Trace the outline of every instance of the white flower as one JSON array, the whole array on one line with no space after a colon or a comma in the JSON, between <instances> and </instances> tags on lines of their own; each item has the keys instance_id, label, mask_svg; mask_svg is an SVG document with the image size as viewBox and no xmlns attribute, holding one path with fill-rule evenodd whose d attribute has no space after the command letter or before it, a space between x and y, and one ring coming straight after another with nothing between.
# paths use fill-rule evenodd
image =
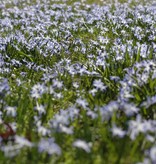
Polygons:
<instances>
[{"instance_id":1,"label":"white flower","mask_svg":"<svg viewBox=\"0 0 156 164\"><path fill-rule=\"evenodd\" d=\"M148 134L146 137L146 139L150 142L154 142L155 141L155 137L152 136Z\"/></svg>"},{"instance_id":2,"label":"white flower","mask_svg":"<svg viewBox=\"0 0 156 164\"><path fill-rule=\"evenodd\" d=\"M130 137L133 141L139 133L143 133L146 134L148 132L152 132L156 129L155 128L153 124L153 121L151 120L142 120L141 115L138 115L136 119L137 120L133 120L129 121L129 127Z\"/></svg>"},{"instance_id":3,"label":"white flower","mask_svg":"<svg viewBox=\"0 0 156 164\"><path fill-rule=\"evenodd\" d=\"M4 95L4 92L9 92L10 88L8 81L8 80L0 77L0 95ZM1 81L2 80L4 81Z\"/></svg>"},{"instance_id":4,"label":"white flower","mask_svg":"<svg viewBox=\"0 0 156 164\"><path fill-rule=\"evenodd\" d=\"M63 96L61 92L59 93L55 93L54 96L56 99L60 99L64 97Z\"/></svg>"},{"instance_id":5,"label":"white flower","mask_svg":"<svg viewBox=\"0 0 156 164\"><path fill-rule=\"evenodd\" d=\"M77 82L73 82L73 87L77 88L75 89L79 88L79 84Z\"/></svg>"},{"instance_id":6,"label":"white flower","mask_svg":"<svg viewBox=\"0 0 156 164\"><path fill-rule=\"evenodd\" d=\"M88 102L84 99L78 98L76 101L76 103L84 108L86 108L88 106Z\"/></svg>"},{"instance_id":7,"label":"white flower","mask_svg":"<svg viewBox=\"0 0 156 164\"><path fill-rule=\"evenodd\" d=\"M98 90L94 88L95 89L90 90L89 93L93 95L91 96L95 96L95 95L98 91Z\"/></svg>"},{"instance_id":8,"label":"white flower","mask_svg":"<svg viewBox=\"0 0 156 164\"><path fill-rule=\"evenodd\" d=\"M16 115L16 107L7 106L5 109L7 113L7 115L11 115L13 117L17 116Z\"/></svg>"},{"instance_id":9,"label":"white flower","mask_svg":"<svg viewBox=\"0 0 156 164\"><path fill-rule=\"evenodd\" d=\"M56 79L54 79L53 82L53 87L55 87L59 89L61 89L63 86L63 82Z\"/></svg>"},{"instance_id":10,"label":"white flower","mask_svg":"<svg viewBox=\"0 0 156 164\"><path fill-rule=\"evenodd\" d=\"M139 133L140 132L144 132L144 127L142 123L142 119L140 115L138 115L136 119L137 120L133 120L129 121L129 125L130 137L133 141Z\"/></svg>"},{"instance_id":11,"label":"white flower","mask_svg":"<svg viewBox=\"0 0 156 164\"><path fill-rule=\"evenodd\" d=\"M26 146L31 147L33 146L33 144L25 138L20 136L17 136L16 134L15 139L16 143L17 143L22 146Z\"/></svg>"},{"instance_id":12,"label":"white flower","mask_svg":"<svg viewBox=\"0 0 156 164\"><path fill-rule=\"evenodd\" d=\"M45 92L47 88L42 84L37 83L39 84L34 85L31 92L31 97L36 98L40 98L41 97L44 92L45 94Z\"/></svg>"},{"instance_id":13,"label":"white flower","mask_svg":"<svg viewBox=\"0 0 156 164\"><path fill-rule=\"evenodd\" d=\"M111 130L114 136L117 136L122 138L122 136L123 138L126 134L127 133L120 128L114 125Z\"/></svg>"},{"instance_id":14,"label":"white flower","mask_svg":"<svg viewBox=\"0 0 156 164\"><path fill-rule=\"evenodd\" d=\"M79 139L77 140L73 143L74 148L75 147L80 148L84 150L88 153L91 151L90 147L91 147L90 143L88 143L85 141Z\"/></svg>"},{"instance_id":15,"label":"white flower","mask_svg":"<svg viewBox=\"0 0 156 164\"><path fill-rule=\"evenodd\" d=\"M104 86L104 84L101 80L101 79L97 80L95 80L94 79L93 86L102 91L105 90L106 90L107 86Z\"/></svg>"},{"instance_id":16,"label":"white flower","mask_svg":"<svg viewBox=\"0 0 156 164\"><path fill-rule=\"evenodd\" d=\"M48 138L50 139L43 139L39 142L38 146L39 152L46 152L51 155L54 154L61 155L61 149L55 142L54 144L54 139L52 138Z\"/></svg>"},{"instance_id":17,"label":"white flower","mask_svg":"<svg viewBox=\"0 0 156 164\"><path fill-rule=\"evenodd\" d=\"M127 103L123 102L122 104L121 102L121 107L122 107L124 111L127 116L131 116L138 113L140 109L135 106L135 105L131 103Z\"/></svg>"},{"instance_id":18,"label":"white flower","mask_svg":"<svg viewBox=\"0 0 156 164\"><path fill-rule=\"evenodd\" d=\"M37 102L37 107L36 105L35 110L37 110L40 116L41 115L46 113L46 112L44 108L46 108L42 105L39 105Z\"/></svg>"},{"instance_id":19,"label":"white flower","mask_svg":"<svg viewBox=\"0 0 156 164\"><path fill-rule=\"evenodd\" d=\"M93 119L97 118L98 116L96 113L90 110L88 110L87 113L87 115L91 117Z\"/></svg>"},{"instance_id":20,"label":"white flower","mask_svg":"<svg viewBox=\"0 0 156 164\"><path fill-rule=\"evenodd\" d=\"M67 115L55 114L54 119L53 118L52 123L53 127L57 127L59 124L68 125L69 123L69 116Z\"/></svg>"},{"instance_id":21,"label":"white flower","mask_svg":"<svg viewBox=\"0 0 156 164\"><path fill-rule=\"evenodd\" d=\"M151 148L150 151L150 157L153 163L156 163L156 146L155 146Z\"/></svg>"},{"instance_id":22,"label":"white flower","mask_svg":"<svg viewBox=\"0 0 156 164\"><path fill-rule=\"evenodd\" d=\"M46 128L42 126L38 126L38 133L39 133L43 136L47 136L45 135L49 134L49 130Z\"/></svg>"},{"instance_id":23,"label":"white flower","mask_svg":"<svg viewBox=\"0 0 156 164\"><path fill-rule=\"evenodd\" d=\"M141 106L146 106L144 107L148 108L152 105L156 103L156 95L152 97L149 97L148 95L147 99L148 100L146 100L143 102L142 102Z\"/></svg>"},{"instance_id":24,"label":"white flower","mask_svg":"<svg viewBox=\"0 0 156 164\"><path fill-rule=\"evenodd\" d=\"M61 132L63 132L67 134L73 134L73 127L67 127L61 124L60 123L59 129L60 127Z\"/></svg>"}]
</instances>

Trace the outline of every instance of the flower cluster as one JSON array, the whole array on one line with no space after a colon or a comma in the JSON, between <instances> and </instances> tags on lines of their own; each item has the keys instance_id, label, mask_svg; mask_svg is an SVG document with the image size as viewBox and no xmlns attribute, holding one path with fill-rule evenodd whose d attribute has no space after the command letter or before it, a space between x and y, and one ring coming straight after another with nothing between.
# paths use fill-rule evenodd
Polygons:
<instances>
[{"instance_id":1,"label":"flower cluster","mask_svg":"<svg viewBox=\"0 0 156 164\"><path fill-rule=\"evenodd\" d=\"M101 163L105 160L108 163L127 163L126 159L131 159L130 163L140 162L147 163L156 163L156 157L155 134L156 128L156 26L156 6L154 1L145 4L133 5L139 2L130 0L126 3L119 3L117 0L114 4L100 1L88 5L86 0L79 2L69 2L66 0L39 0L31 2L28 0L6 0L0 4L0 153L0 157L5 156L9 157L29 163L28 157L32 157L33 163L37 158L41 159L40 163L61 163L67 160L67 163L74 163L76 159L80 163L88 159L87 163Z\"/></svg>"}]
</instances>

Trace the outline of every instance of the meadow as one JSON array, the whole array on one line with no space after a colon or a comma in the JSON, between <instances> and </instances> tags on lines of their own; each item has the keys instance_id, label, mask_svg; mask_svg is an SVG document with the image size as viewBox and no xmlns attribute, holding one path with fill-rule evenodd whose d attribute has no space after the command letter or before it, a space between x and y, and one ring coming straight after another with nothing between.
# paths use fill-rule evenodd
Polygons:
<instances>
[{"instance_id":1,"label":"meadow","mask_svg":"<svg viewBox=\"0 0 156 164\"><path fill-rule=\"evenodd\" d=\"M88 164L156 164L156 3L152 0L148 1L144 0L114 0L101 1L89 0L73 1L63 0L1 0L0 7L0 164L79 164L83 163Z\"/></svg>"}]
</instances>

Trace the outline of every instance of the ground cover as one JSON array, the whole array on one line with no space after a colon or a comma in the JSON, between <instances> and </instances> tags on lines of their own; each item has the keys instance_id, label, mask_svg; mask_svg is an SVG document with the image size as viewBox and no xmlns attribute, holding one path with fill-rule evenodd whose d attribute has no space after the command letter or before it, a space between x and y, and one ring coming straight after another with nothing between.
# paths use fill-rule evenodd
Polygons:
<instances>
[{"instance_id":1,"label":"ground cover","mask_svg":"<svg viewBox=\"0 0 156 164\"><path fill-rule=\"evenodd\" d=\"M137 163L152 164L156 163L156 4L152 1L114 1L110 2L102 1L54 1L48 0L32 1L4 1L0 6L0 123L0 163L21 163L25 164L30 163L65 163L110 164L128 164Z\"/></svg>"}]
</instances>

